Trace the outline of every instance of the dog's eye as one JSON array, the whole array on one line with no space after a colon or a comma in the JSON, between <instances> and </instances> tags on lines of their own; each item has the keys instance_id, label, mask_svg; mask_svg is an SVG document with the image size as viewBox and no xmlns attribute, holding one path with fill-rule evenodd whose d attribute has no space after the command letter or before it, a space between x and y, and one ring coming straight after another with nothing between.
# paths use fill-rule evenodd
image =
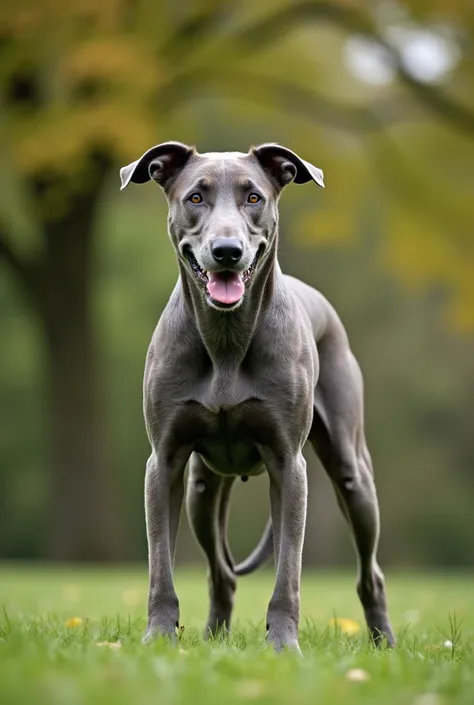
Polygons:
<instances>
[{"instance_id":1,"label":"dog's eye","mask_svg":"<svg viewBox=\"0 0 474 705\"><path fill-rule=\"evenodd\" d=\"M251 204L255 204L259 203L262 199L262 198L259 193L253 192L251 193L250 193L248 197L247 202Z\"/></svg>"},{"instance_id":2,"label":"dog's eye","mask_svg":"<svg viewBox=\"0 0 474 705\"><path fill-rule=\"evenodd\" d=\"M201 194L198 192L193 192L188 198L189 201L194 204L198 204L202 203L203 200Z\"/></svg>"}]
</instances>

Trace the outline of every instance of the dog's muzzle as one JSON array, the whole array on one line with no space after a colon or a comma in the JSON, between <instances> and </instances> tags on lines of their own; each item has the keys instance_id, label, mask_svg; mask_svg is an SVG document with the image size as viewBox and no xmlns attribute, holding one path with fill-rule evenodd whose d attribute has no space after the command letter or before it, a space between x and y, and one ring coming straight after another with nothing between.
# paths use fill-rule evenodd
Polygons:
<instances>
[{"instance_id":1,"label":"dog's muzzle","mask_svg":"<svg viewBox=\"0 0 474 705\"><path fill-rule=\"evenodd\" d=\"M186 249L185 254L190 264L192 270L197 279L204 285L206 293L213 304L223 308L231 308L240 302L244 295L246 287L250 282L255 271L259 259L263 251L262 245L257 252L255 257L248 269L242 272L238 272L230 270L225 270L217 272L205 272L200 266L197 260L193 254L191 248Z\"/></svg>"}]
</instances>

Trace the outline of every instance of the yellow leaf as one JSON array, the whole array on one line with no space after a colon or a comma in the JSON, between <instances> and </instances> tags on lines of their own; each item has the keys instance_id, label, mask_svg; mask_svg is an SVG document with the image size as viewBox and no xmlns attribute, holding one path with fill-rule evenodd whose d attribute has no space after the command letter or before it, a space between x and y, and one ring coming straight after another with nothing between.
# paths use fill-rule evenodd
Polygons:
<instances>
[{"instance_id":1,"label":"yellow leaf","mask_svg":"<svg viewBox=\"0 0 474 705\"><path fill-rule=\"evenodd\" d=\"M354 668L349 670L346 674L346 679L353 682L364 682L370 680L370 674L363 669L358 668Z\"/></svg>"},{"instance_id":2,"label":"yellow leaf","mask_svg":"<svg viewBox=\"0 0 474 705\"><path fill-rule=\"evenodd\" d=\"M74 83L83 79L106 80L113 81L120 85L127 84L138 90L149 92L155 90L159 87L163 73L162 65L158 63L152 47L148 47L145 42L140 43L122 36L95 38L83 42L74 47L62 61L60 72L64 78Z\"/></svg>"},{"instance_id":3,"label":"yellow leaf","mask_svg":"<svg viewBox=\"0 0 474 705\"><path fill-rule=\"evenodd\" d=\"M113 650L117 650L121 648L122 647L122 643L120 641L116 642L109 642L105 641L103 642L96 642L96 646L103 647L107 647Z\"/></svg>"}]
</instances>

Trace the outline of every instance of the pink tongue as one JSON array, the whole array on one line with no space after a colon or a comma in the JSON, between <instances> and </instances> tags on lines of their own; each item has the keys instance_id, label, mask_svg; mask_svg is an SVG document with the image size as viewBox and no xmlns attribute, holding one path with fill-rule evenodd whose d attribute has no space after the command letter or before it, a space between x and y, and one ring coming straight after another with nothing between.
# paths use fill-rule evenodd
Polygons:
<instances>
[{"instance_id":1,"label":"pink tongue","mask_svg":"<svg viewBox=\"0 0 474 705\"><path fill-rule=\"evenodd\" d=\"M241 274L228 272L222 273L214 273L210 272L208 275L207 289L212 298L219 303L228 304L236 303L243 295L245 289Z\"/></svg>"}]
</instances>

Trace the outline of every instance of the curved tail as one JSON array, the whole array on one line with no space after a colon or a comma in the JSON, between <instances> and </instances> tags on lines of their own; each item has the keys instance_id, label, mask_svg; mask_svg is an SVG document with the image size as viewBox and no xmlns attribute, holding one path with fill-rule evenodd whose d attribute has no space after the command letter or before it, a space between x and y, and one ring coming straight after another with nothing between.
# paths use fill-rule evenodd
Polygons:
<instances>
[{"instance_id":1,"label":"curved tail","mask_svg":"<svg viewBox=\"0 0 474 705\"><path fill-rule=\"evenodd\" d=\"M251 554L242 562L234 566L233 571L235 575L240 576L246 575L252 573L270 558L273 554L273 533L271 519L269 519L259 542Z\"/></svg>"}]
</instances>

